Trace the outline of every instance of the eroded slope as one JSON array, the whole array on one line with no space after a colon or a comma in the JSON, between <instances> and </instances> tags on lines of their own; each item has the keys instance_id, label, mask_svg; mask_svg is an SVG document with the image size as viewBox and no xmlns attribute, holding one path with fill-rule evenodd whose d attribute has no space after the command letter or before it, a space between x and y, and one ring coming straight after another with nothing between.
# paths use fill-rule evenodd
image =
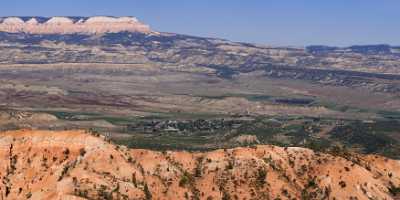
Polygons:
<instances>
[{"instance_id":1,"label":"eroded slope","mask_svg":"<svg viewBox=\"0 0 400 200\"><path fill-rule=\"evenodd\" d=\"M48 131L17 131L2 133L0 137L0 175L2 180L0 192L4 199L174 199L366 199L393 199L400 184L400 162L377 156L346 155L336 156L323 154L300 148L283 148L271 146L259 146L251 148L241 148L203 153L173 152L157 152L146 150L131 150L109 143L105 138L88 134L81 131L52 132Z\"/></svg>"}]
</instances>

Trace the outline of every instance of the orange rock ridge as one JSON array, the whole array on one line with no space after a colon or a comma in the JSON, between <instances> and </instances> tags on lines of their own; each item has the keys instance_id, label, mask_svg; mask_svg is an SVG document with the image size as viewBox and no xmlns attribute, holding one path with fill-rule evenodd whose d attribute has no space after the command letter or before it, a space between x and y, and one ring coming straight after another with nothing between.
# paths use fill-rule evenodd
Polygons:
<instances>
[{"instance_id":1,"label":"orange rock ridge","mask_svg":"<svg viewBox=\"0 0 400 200\"><path fill-rule=\"evenodd\" d=\"M110 143L104 137L92 135L81 131L62 131L58 132L23 130L0 133L0 177L2 181L0 185L0 193L3 199L167 199L173 200L180 199L287 199L356 199L360 200L375 199L395 199L390 190L400 186L400 162L379 156L369 155L353 155L347 158L314 152L303 148L284 148L272 146L261 146L212 151L203 153L175 152L160 152L137 149L130 149Z\"/></svg>"}]
</instances>

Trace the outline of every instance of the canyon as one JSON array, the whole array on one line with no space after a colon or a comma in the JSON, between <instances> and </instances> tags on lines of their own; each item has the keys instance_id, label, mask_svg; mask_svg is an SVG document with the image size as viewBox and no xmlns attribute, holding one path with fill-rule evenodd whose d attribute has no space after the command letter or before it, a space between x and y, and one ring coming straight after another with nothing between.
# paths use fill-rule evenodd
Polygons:
<instances>
[{"instance_id":1,"label":"canyon","mask_svg":"<svg viewBox=\"0 0 400 200\"><path fill-rule=\"evenodd\" d=\"M282 199L383 200L400 199L400 47L383 44L342 47L314 45L303 47L271 46L156 31L134 17L95 16L91 17L0 17L0 194L3 199L178 199L231 200Z\"/></svg>"}]
</instances>

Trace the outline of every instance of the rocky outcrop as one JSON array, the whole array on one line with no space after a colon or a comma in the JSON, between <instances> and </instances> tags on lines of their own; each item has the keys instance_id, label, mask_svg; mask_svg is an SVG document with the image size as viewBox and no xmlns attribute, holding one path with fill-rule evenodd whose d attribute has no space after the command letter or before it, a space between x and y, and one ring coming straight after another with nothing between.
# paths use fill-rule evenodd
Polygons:
<instances>
[{"instance_id":1,"label":"rocky outcrop","mask_svg":"<svg viewBox=\"0 0 400 200\"><path fill-rule=\"evenodd\" d=\"M95 16L97 17L83 18L55 17L38 20L36 17L28 18L10 17L0 18L0 32L18 33L41 34L72 34L76 33L83 34L100 34L104 33L131 32L151 33L152 32L149 26L142 23L133 17L117 17Z\"/></svg>"},{"instance_id":2,"label":"rocky outcrop","mask_svg":"<svg viewBox=\"0 0 400 200\"><path fill-rule=\"evenodd\" d=\"M382 157L344 154L324 154L301 148L284 148L272 146L255 146L251 148L240 148L201 153L175 152L159 152L136 149L132 150L111 144L104 137L86 134L82 131L51 132L47 131L18 131L0 133L0 177L2 181L0 185L0 194L3 199L205 199L349 199L367 200L372 199L394 199L399 192L400 180L400 162Z\"/></svg>"}]
</instances>

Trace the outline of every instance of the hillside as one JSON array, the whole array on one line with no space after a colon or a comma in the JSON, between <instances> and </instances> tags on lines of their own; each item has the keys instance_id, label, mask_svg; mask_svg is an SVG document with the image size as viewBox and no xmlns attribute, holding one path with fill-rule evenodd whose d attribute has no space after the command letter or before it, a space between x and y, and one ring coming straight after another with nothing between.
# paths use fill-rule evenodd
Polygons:
<instances>
[{"instance_id":1,"label":"hillside","mask_svg":"<svg viewBox=\"0 0 400 200\"><path fill-rule=\"evenodd\" d=\"M80 131L62 131L58 132L22 130L0 133L0 176L2 180L0 191L2 199L193 199L354 199L394 199L394 195L400 192L400 162L379 156L350 154L339 152L329 154L317 153L307 149L290 147L260 146L222 150L200 153L176 152L159 152L136 149L128 149L122 146L115 146L102 137Z\"/></svg>"}]
</instances>

